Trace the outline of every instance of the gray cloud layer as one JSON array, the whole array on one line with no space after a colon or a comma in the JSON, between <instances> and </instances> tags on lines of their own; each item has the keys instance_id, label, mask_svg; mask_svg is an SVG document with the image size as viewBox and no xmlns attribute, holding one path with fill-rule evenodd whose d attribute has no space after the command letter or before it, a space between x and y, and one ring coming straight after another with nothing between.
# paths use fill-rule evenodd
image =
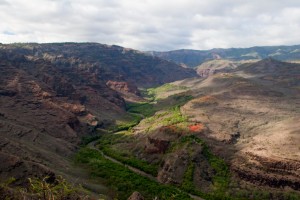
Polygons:
<instances>
[{"instance_id":1,"label":"gray cloud layer","mask_svg":"<svg viewBox=\"0 0 300 200\"><path fill-rule=\"evenodd\" d=\"M59 42L70 41L81 42L86 41L120 45L142 50L168 50L184 48L203 49L237 47L245 47L259 45L281 45L300 44L300 0L253 0L249 1L241 0L26 0L0 0L0 42L4 43L19 42Z\"/></svg>"}]
</instances>

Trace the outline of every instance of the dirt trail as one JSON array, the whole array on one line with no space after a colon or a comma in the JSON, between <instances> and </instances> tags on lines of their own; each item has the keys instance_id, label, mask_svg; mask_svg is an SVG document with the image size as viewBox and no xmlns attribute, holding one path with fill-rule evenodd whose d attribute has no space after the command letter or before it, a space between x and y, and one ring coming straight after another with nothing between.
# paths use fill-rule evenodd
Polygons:
<instances>
[{"instance_id":1,"label":"dirt trail","mask_svg":"<svg viewBox=\"0 0 300 200\"><path fill-rule=\"evenodd\" d=\"M133 167L122 163L111 157L106 155L100 150L95 146L97 141L92 141L86 146L88 147L95 150L99 151L103 156L105 158L117 164L122 165L129 169L135 173L139 174L140 175L148 178L159 183L161 183L157 180L158 179L150 174L146 173L145 172ZM192 199L199 200L204 200L203 198L187 193Z\"/></svg>"}]
</instances>

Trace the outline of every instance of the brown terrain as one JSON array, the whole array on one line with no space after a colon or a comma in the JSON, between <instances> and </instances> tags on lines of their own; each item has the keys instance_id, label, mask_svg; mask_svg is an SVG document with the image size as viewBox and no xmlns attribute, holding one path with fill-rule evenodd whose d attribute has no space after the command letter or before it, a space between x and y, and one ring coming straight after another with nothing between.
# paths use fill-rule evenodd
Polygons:
<instances>
[{"instance_id":1,"label":"brown terrain","mask_svg":"<svg viewBox=\"0 0 300 200\"><path fill-rule=\"evenodd\" d=\"M259 61L260 60L251 60L233 61L229 60L217 59L218 60L213 60L205 62L200 65L196 67L197 73L200 77L207 77L214 74L218 73L220 71L224 72L228 71L228 72L232 70L237 68L239 66L246 63L251 63Z\"/></svg>"},{"instance_id":2,"label":"brown terrain","mask_svg":"<svg viewBox=\"0 0 300 200\"><path fill-rule=\"evenodd\" d=\"M282 192L296 192L298 196L300 188L300 104L300 65L296 63L286 63L271 59L238 61L218 60L209 61L197 67L198 78L196 71L131 49L92 43L62 43L60 44L17 44L0 46L0 133L2 137L0 144L0 179L2 183L12 177L16 178L15 186L26 185L28 177L38 177L62 175L70 181L81 183L88 190L101 193L107 193L109 189L101 183L89 180L86 172L72 164L71 158L78 149L83 137L92 136L104 129L114 129L119 123L132 121L132 116L127 111L129 103L148 103L142 112L150 108L155 110L153 115L137 112L143 119L135 126L125 131L112 134L107 137L117 134L117 140L112 139L109 148L123 156L133 157L157 167L156 179L161 183L174 185L183 188L185 184L192 184L198 190L205 193L221 192L221 194L234 195L245 189L251 193L245 196L251 199L253 190L268 190L269 199L283 199ZM226 174L221 177L214 165L216 159L218 165L227 168L219 161L223 158L230 171L229 186L222 186L222 180L227 180ZM153 100L142 97L141 89L170 83L154 90ZM140 193L134 192L130 199L144 199ZM214 180L216 176L221 179L220 186ZM191 177L187 178L188 171L192 172Z\"/></svg>"},{"instance_id":3,"label":"brown terrain","mask_svg":"<svg viewBox=\"0 0 300 200\"><path fill-rule=\"evenodd\" d=\"M0 147L0 180L4 181L12 177L16 178L16 185L26 184L27 177L43 177L47 175L63 174L71 180L80 177L81 172L77 172L71 164L70 158L76 151L83 136L93 135L95 130L115 126L117 122L131 120L125 109L124 95L131 95L137 98L140 94L137 87L142 87L160 84L184 78L196 76L194 71L160 59L145 55L137 51L120 47L89 43L80 44L70 43L63 44L28 44L0 45L0 132L1 136ZM89 188L99 190L99 185L95 188Z\"/></svg>"},{"instance_id":4,"label":"brown terrain","mask_svg":"<svg viewBox=\"0 0 300 200\"><path fill-rule=\"evenodd\" d=\"M285 63L270 59L266 59L255 63L251 63L242 65L229 73L218 73L203 80L195 79L187 81L182 81L175 83L188 87L193 88L194 95L199 96L182 107L182 112L189 116L190 121L204 123L209 131L203 135L219 153L223 157L229 162L232 172L240 179L259 185L269 186L275 188L280 188L300 190L300 130L299 121L300 117L299 102L300 95L299 86L299 76L300 66L296 64Z\"/></svg>"},{"instance_id":5,"label":"brown terrain","mask_svg":"<svg viewBox=\"0 0 300 200\"><path fill-rule=\"evenodd\" d=\"M267 191L270 199L284 199L282 192L300 191L300 110L299 104L300 100L300 65L282 62L271 59L266 59L259 61L237 62L217 60L202 64L207 70L207 66L214 71L199 78L192 78L170 83L175 88L159 93L160 100L169 102L178 95L191 95L195 97L181 107L181 113L188 118L187 122L172 122L169 118L177 118L166 109L155 113L153 117L144 119L129 133L124 133L124 140L113 145L113 149L126 152L153 164L159 163L157 178L160 182L179 186L183 184L185 174L192 163L194 167L193 182L196 188L205 192L214 192L213 178L216 172L208 161L203 144L197 144L196 140L189 143L180 143L185 136L193 135L203 140L215 155L224 159L228 166L231 174L230 193L235 194L242 190L252 190L247 198L253 199L251 193L260 190Z\"/></svg>"}]
</instances>

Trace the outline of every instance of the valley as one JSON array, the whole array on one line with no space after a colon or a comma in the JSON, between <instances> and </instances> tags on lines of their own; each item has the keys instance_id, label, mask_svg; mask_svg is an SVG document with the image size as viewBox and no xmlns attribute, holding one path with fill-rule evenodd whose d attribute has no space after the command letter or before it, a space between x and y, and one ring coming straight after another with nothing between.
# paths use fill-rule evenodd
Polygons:
<instances>
[{"instance_id":1,"label":"valley","mask_svg":"<svg viewBox=\"0 0 300 200\"><path fill-rule=\"evenodd\" d=\"M178 100L180 95L185 95L189 98L187 103L181 103L181 108L176 110L167 107L155 106L160 107L160 111L150 117L144 119L136 126L130 130L102 136L99 142L100 149L107 154L123 162L156 176L160 182L176 185L201 196L206 199L269 199L272 194L272 199L291 198L297 199L297 193L292 192L293 189L297 191L297 185L299 181L296 168L284 166L297 166L300 158L289 152L297 152L299 138L294 138L294 142L287 144L286 149L278 144L277 135L269 138L270 133L278 134L278 129L276 132L270 128L274 124L286 124L287 115L292 120L296 120L300 110L294 110L297 99L296 91L287 91L294 97L281 99L276 92L263 87L261 92L257 91L257 85L251 87L251 81L242 76L231 76L227 74L216 74L209 78L200 80L194 78L175 82L155 89L157 96L164 96L155 103L169 101L171 96ZM262 133L255 134L255 129L262 130L268 134L268 139L274 138L272 142L265 139L256 140L256 137L264 137ZM288 132L293 133L297 132L297 125L285 129L285 134L288 138ZM283 64L273 60L265 60L261 64L266 65ZM220 192L218 196L208 196L198 191L209 193L213 191L215 195ZM264 110L274 113L268 118L263 114ZM280 185L285 184L285 192L281 193ZM262 106L265 101L274 109ZM214 153L203 152L203 147ZM281 149L280 154L276 154L275 149ZM140 158L141 165L137 164L138 160L134 157ZM253 141L251 134L253 130L255 136ZM269 192L264 191L265 186L269 188ZM236 93L243 95L235 98ZM228 171L222 171L229 165ZM187 178L189 173L192 173L191 178ZM214 86L208 90L207 85ZM297 69L292 65L290 70ZM223 86L217 85L220 80ZM258 111L259 115L252 114ZM201 174L195 177L196 172ZM210 160L209 157L217 155ZM239 90L245 92L240 94ZM276 102L272 103L274 97ZM198 178L207 177L202 180ZM148 166L144 161L149 162ZM198 190L193 189L195 186Z\"/></svg>"},{"instance_id":2,"label":"valley","mask_svg":"<svg viewBox=\"0 0 300 200\"><path fill-rule=\"evenodd\" d=\"M300 114L300 65L296 63L289 63L269 58L264 59L256 58L230 60L220 58L199 64L196 69L186 68L169 61L131 49L93 43L55 43L53 44L26 44L0 45L0 102L0 132L3 139L0 142L0 161L5 164L0 166L0 179L3 184L0 188L5 197L21 195L19 187L28 188L23 196L37 200L40 194L32 192L27 178L35 177L41 179L46 176L55 179L61 175L78 189L72 198L109 199L127 199L136 191L146 199L274 199L300 199L300 128L299 124ZM4 182L12 177L17 180L5 185Z\"/></svg>"}]
</instances>

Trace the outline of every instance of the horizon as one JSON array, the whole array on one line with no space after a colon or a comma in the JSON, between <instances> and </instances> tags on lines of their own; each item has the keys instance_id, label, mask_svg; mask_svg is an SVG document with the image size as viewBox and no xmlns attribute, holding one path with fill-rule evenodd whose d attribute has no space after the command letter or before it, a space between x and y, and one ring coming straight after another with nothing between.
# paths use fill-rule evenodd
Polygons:
<instances>
[{"instance_id":1,"label":"horizon","mask_svg":"<svg viewBox=\"0 0 300 200\"><path fill-rule=\"evenodd\" d=\"M124 46L122 46L115 44L110 44L98 42L84 42L86 41L80 42L76 42L67 41L63 42L22 42L18 42L4 43L0 42L0 44L4 45L23 44L42 44L40 45L47 44L70 44L74 43L75 44L97 44L111 46L118 46L124 48L135 50L143 52L168 52L185 50L194 51L207 51L216 50L221 49L219 50L236 49L242 49L261 48L266 48L271 47L269 48L276 47L287 47L300 46L300 44L284 45L273 45L257 46L241 47L237 47L219 48L217 47L209 49L176 49L163 51L149 50L143 51L145 50L136 49Z\"/></svg>"}]
</instances>

